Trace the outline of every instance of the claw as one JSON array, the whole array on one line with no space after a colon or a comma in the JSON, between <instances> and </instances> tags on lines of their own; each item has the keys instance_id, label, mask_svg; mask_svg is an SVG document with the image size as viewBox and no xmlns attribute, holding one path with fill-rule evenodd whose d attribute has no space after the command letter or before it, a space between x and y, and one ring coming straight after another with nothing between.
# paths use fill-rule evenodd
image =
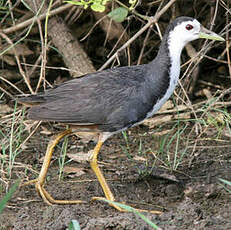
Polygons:
<instances>
[{"instance_id":1,"label":"claw","mask_svg":"<svg viewBox=\"0 0 231 230\"><path fill-rule=\"evenodd\" d=\"M60 204L75 204L84 203L84 201L80 200L57 200L52 197L46 190L44 187L44 185L46 177L50 163L54 148L60 140L60 139L69 134L73 132L69 129L61 133L56 136L52 137L48 145L47 149L43 163L40 173L38 177L38 178L29 181L21 185L22 186L30 185L31 184L35 184L35 187L39 195L41 196L45 203L49 204L47 205Z\"/></svg>"}]
</instances>

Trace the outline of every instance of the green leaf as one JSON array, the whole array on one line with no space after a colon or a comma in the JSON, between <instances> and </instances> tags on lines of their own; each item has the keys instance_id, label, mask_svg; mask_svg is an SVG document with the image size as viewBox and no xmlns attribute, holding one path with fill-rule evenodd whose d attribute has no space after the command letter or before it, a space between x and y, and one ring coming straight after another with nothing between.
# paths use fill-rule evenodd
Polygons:
<instances>
[{"instance_id":1,"label":"green leaf","mask_svg":"<svg viewBox=\"0 0 231 230\"><path fill-rule=\"evenodd\" d=\"M70 224L69 222L68 230L80 230L80 226L77 220L71 220Z\"/></svg>"},{"instance_id":2,"label":"green leaf","mask_svg":"<svg viewBox=\"0 0 231 230\"><path fill-rule=\"evenodd\" d=\"M106 5L108 1L111 1L109 0L102 0L102 5Z\"/></svg>"},{"instance_id":3,"label":"green leaf","mask_svg":"<svg viewBox=\"0 0 231 230\"><path fill-rule=\"evenodd\" d=\"M82 2L68 1L64 1L64 3L67 3L75 5L83 6L84 4Z\"/></svg>"},{"instance_id":4,"label":"green leaf","mask_svg":"<svg viewBox=\"0 0 231 230\"><path fill-rule=\"evenodd\" d=\"M0 202L0 214L8 201L12 196L14 192L15 192L19 185L20 181L18 180L10 189L8 192L3 198Z\"/></svg>"},{"instance_id":5,"label":"green leaf","mask_svg":"<svg viewBox=\"0 0 231 230\"><path fill-rule=\"evenodd\" d=\"M104 12L105 10L105 6L99 3L96 2L92 4L91 7L92 10L98 12Z\"/></svg>"},{"instance_id":6,"label":"green leaf","mask_svg":"<svg viewBox=\"0 0 231 230\"><path fill-rule=\"evenodd\" d=\"M127 9L123 7L118 7L120 8L117 8L109 13L108 14L109 17L115 21L119 23L124 21L126 18L128 14L128 10Z\"/></svg>"},{"instance_id":7,"label":"green leaf","mask_svg":"<svg viewBox=\"0 0 231 230\"><path fill-rule=\"evenodd\" d=\"M155 224L151 221L145 216L137 210L132 207L131 207L127 205L112 201L106 199L102 199L102 201L105 201L111 204L117 205L118 206L123 209L124 209L129 212L132 212L137 215L142 219L149 225L154 229L156 230L160 230L160 228Z\"/></svg>"}]
</instances>

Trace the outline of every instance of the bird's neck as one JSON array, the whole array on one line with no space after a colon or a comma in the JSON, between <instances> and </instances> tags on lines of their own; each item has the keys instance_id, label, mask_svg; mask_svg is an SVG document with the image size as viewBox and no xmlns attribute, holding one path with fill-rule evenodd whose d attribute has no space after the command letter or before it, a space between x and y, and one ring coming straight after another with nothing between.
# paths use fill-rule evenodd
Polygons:
<instances>
[{"instance_id":1,"label":"bird's neck","mask_svg":"<svg viewBox=\"0 0 231 230\"><path fill-rule=\"evenodd\" d=\"M148 75L152 80L155 84L151 86L155 95L154 100L154 105L151 111L149 112L147 117L152 116L155 112L159 110L162 105L167 101L172 94L178 82L179 77L180 73L180 58L182 50L184 46L183 44L178 44L175 40L170 37L165 35L163 38L160 48L156 57L150 64L149 73Z\"/></svg>"},{"instance_id":2,"label":"bird's neck","mask_svg":"<svg viewBox=\"0 0 231 230\"><path fill-rule=\"evenodd\" d=\"M167 43L169 54L172 64L173 65L177 64L180 69L180 60L181 54L183 49L186 44L186 42L184 43L183 41L179 40L179 37L175 36L176 35L172 33L174 32L170 32L169 36L168 34L168 39Z\"/></svg>"},{"instance_id":3,"label":"bird's neck","mask_svg":"<svg viewBox=\"0 0 231 230\"><path fill-rule=\"evenodd\" d=\"M174 78L177 81L179 77L180 71L180 59L182 51L185 45L184 43L183 43L175 36L170 32L167 36L166 33L162 40L157 56L159 58L163 61L163 64L168 66L169 70L168 69L170 77L170 78Z\"/></svg>"}]
</instances>

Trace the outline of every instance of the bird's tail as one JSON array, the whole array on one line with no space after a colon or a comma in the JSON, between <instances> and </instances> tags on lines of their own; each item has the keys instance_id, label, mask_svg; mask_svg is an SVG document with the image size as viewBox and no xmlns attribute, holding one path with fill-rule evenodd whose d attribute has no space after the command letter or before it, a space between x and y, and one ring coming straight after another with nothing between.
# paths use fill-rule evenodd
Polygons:
<instances>
[{"instance_id":1,"label":"bird's tail","mask_svg":"<svg viewBox=\"0 0 231 230\"><path fill-rule=\"evenodd\" d=\"M16 96L16 100L20 103L25 105L30 106L43 103L44 102L45 102L44 96L38 95L39 94L35 95L20 95Z\"/></svg>"}]
</instances>

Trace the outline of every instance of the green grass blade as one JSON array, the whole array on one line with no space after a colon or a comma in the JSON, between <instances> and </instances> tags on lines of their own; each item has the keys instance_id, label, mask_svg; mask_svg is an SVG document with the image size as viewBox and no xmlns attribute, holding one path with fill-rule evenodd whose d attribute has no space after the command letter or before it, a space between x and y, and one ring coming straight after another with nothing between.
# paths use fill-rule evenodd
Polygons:
<instances>
[{"instance_id":1,"label":"green grass blade","mask_svg":"<svg viewBox=\"0 0 231 230\"><path fill-rule=\"evenodd\" d=\"M227 185L231 186L231 182L227 180L219 178L219 180L225 184L227 184Z\"/></svg>"},{"instance_id":2,"label":"green grass blade","mask_svg":"<svg viewBox=\"0 0 231 230\"><path fill-rule=\"evenodd\" d=\"M110 201L106 199L101 199L104 201L108 202L108 203L116 205L125 210L129 212L132 212L137 215L142 219L149 225L154 229L157 230L161 230L161 228L160 228L145 216L141 213L135 209L127 205L112 201Z\"/></svg>"},{"instance_id":3,"label":"green grass blade","mask_svg":"<svg viewBox=\"0 0 231 230\"><path fill-rule=\"evenodd\" d=\"M80 226L77 220L71 220L70 224L69 222L68 230L81 230Z\"/></svg>"},{"instance_id":4,"label":"green grass blade","mask_svg":"<svg viewBox=\"0 0 231 230\"><path fill-rule=\"evenodd\" d=\"M19 185L20 181L18 180L10 189L8 192L3 198L0 202L0 214L4 208L5 207L7 202L9 201L13 194L15 192Z\"/></svg>"},{"instance_id":5,"label":"green grass blade","mask_svg":"<svg viewBox=\"0 0 231 230\"><path fill-rule=\"evenodd\" d=\"M231 182L227 180L219 178L219 180L223 183L221 184L220 184L225 190L231 194ZM230 186L230 188L228 187L226 186Z\"/></svg>"}]
</instances>

